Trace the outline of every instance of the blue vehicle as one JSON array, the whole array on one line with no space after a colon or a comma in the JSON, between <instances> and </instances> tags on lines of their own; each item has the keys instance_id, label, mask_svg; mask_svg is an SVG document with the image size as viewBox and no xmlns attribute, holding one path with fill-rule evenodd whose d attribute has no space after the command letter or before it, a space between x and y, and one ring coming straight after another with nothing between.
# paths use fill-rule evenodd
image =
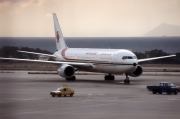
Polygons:
<instances>
[{"instance_id":1,"label":"blue vehicle","mask_svg":"<svg viewBox=\"0 0 180 119\"><path fill-rule=\"evenodd\" d=\"M180 89L173 84L174 83L166 82L161 82L159 86L147 86L147 88L150 92L151 90L153 94L160 93L158 94L162 94L164 92L168 94L170 94L174 93L176 95L180 90Z\"/></svg>"}]
</instances>

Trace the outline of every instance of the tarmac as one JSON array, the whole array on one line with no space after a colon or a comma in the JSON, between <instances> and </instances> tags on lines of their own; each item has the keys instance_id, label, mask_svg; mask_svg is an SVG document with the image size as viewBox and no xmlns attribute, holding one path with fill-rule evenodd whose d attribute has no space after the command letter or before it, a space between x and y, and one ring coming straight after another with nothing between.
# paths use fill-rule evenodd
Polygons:
<instances>
[{"instance_id":1,"label":"tarmac","mask_svg":"<svg viewBox=\"0 0 180 119\"><path fill-rule=\"evenodd\" d=\"M180 119L180 93L176 95L158 94L153 94L146 89L146 85L157 85L161 82L168 81L180 86L180 76L150 76L130 77L131 81L131 85L124 85L123 81L126 77L117 75L115 81L104 81L104 75L77 75L77 81L67 81L63 78L56 74L28 74L28 71L21 71L9 72L5 72L0 72L0 118L5 119L72 119L133 119ZM75 90L75 93L73 97L51 97L50 91L54 90L63 85L66 84Z\"/></svg>"}]
</instances>

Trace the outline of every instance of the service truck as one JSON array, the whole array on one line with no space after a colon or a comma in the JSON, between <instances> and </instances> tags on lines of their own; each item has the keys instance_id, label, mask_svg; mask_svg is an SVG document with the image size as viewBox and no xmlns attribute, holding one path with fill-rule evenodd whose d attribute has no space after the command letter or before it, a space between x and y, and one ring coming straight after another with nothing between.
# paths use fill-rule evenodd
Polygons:
<instances>
[{"instance_id":1,"label":"service truck","mask_svg":"<svg viewBox=\"0 0 180 119\"><path fill-rule=\"evenodd\" d=\"M180 88L175 86L173 83L167 82L161 82L159 86L147 86L147 88L150 92L151 90L153 94L160 93L158 94L162 94L164 92L168 94L170 94L174 93L176 95L180 90Z\"/></svg>"}]
</instances>

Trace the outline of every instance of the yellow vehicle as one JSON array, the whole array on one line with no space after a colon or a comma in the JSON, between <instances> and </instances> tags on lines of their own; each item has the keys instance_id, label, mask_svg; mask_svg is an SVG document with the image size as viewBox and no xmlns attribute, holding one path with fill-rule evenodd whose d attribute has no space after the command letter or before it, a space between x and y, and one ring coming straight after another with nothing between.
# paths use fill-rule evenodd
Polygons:
<instances>
[{"instance_id":1,"label":"yellow vehicle","mask_svg":"<svg viewBox=\"0 0 180 119\"><path fill-rule=\"evenodd\" d=\"M70 88L69 89L67 85L63 85L63 87L61 87L54 91L50 92L50 94L53 98L54 97L57 95L59 97L64 96L65 98L68 94L71 98L74 94L74 90Z\"/></svg>"}]
</instances>

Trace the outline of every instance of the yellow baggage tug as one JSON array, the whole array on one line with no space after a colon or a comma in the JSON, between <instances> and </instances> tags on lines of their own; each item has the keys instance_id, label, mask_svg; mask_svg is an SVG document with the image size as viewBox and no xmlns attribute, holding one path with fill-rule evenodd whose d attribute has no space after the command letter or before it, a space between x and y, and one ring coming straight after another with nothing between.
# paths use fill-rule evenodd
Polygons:
<instances>
[{"instance_id":1,"label":"yellow baggage tug","mask_svg":"<svg viewBox=\"0 0 180 119\"><path fill-rule=\"evenodd\" d=\"M71 98L74 94L74 90L70 88L66 85L63 85L63 87L61 87L54 91L51 91L50 94L53 98L54 97L57 95L59 97L64 96L65 98L68 94Z\"/></svg>"}]
</instances>

